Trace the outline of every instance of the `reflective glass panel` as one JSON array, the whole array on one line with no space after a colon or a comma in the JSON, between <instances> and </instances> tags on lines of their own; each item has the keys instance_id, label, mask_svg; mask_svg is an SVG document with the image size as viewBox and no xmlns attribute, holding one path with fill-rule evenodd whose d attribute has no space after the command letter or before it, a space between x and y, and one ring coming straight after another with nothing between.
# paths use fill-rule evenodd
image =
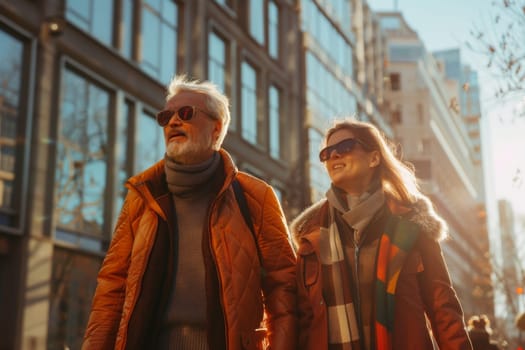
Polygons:
<instances>
[{"instance_id":1,"label":"reflective glass panel","mask_svg":"<svg viewBox=\"0 0 525 350\"><path fill-rule=\"evenodd\" d=\"M114 7L113 0L67 0L66 18L82 29L108 46L112 46L113 24L113 20L114 16L113 11Z\"/></svg>"},{"instance_id":2,"label":"reflective glass panel","mask_svg":"<svg viewBox=\"0 0 525 350\"><path fill-rule=\"evenodd\" d=\"M142 171L150 167L164 157L165 151L165 145L163 133L163 130L157 123L154 116L144 112L140 116L138 123L136 134L136 149L135 156L136 172Z\"/></svg>"},{"instance_id":3,"label":"reflective glass panel","mask_svg":"<svg viewBox=\"0 0 525 350\"><path fill-rule=\"evenodd\" d=\"M241 71L241 77L242 81L241 84L242 93L241 91L242 114L242 137L253 144L257 144L257 78L255 69L249 64L243 61Z\"/></svg>"},{"instance_id":4,"label":"reflective glass panel","mask_svg":"<svg viewBox=\"0 0 525 350\"><path fill-rule=\"evenodd\" d=\"M265 40L264 25L264 0L250 0L249 9L249 24L250 33L260 44L264 44Z\"/></svg>"},{"instance_id":5,"label":"reflective glass panel","mask_svg":"<svg viewBox=\"0 0 525 350\"><path fill-rule=\"evenodd\" d=\"M144 2L142 7L141 44L141 55L140 62L143 69L154 78L164 83L168 83L171 78L176 72L177 50L178 14L178 8L173 0L149 0Z\"/></svg>"},{"instance_id":6,"label":"reflective glass panel","mask_svg":"<svg viewBox=\"0 0 525 350\"><path fill-rule=\"evenodd\" d=\"M270 154L273 158L280 158L280 100L279 91L275 86L271 86L269 90L269 132Z\"/></svg>"},{"instance_id":7,"label":"reflective glass panel","mask_svg":"<svg viewBox=\"0 0 525 350\"><path fill-rule=\"evenodd\" d=\"M277 6L274 1L269 1L268 6L268 33L269 31L268 47L269 53L272 57L277 58L279 53L278 49L279 47L279 10Z\"/></svg>"},{"instance_id":8,"label":"reflective glass panel","mask_svg":"<svg viewBox=\"0 0 525 350\"><path fill-rule=\"evenodd\" d=\"M208 70L209 80L213 82L220 88L222 92L225 92L226 84L225 78L226 72L226 43L215 33L211 32L209 35L208 48Z\"/></svg>"},{"instance_id":9,"label":"reflective glass panel","mask_svg":"<svg viewBox=\"0 0 525 350\"><path fill-rule=\"evenodd\" d=\"M57 220L57 226L78 232L85 232L91 234L102 234L104 204L104 196L106 188L106 180L108 140L107 122L109 118L110 94L88 80L72 71L65 69L64 74L64 83L62 87L62 99L61 103L59 141L57 145L57 156L55 190L55 213Z\"/></svg>"},{"instance_id":10,"label":"reflective glass panel","mask_svg":"<svg viewBox=\"0 0 525 350\"><path fill-rule=\"evenodd\" d=\"M96 279L101 263L101 259L90 255L81 255L65 249L56 248L52 255L52 279L50 283L49 323L47 342L47 349L80 349L90 310L92 298L96 287Z\"/></svg>"},{"instance_id":11,"label":"reflective glass panel","mask_svg":"<svg viewBox=\"0 0 525 350\"><path fill-rule=\"evenodd\" d=\"M124 56L129 59L133 59L133 18L134 0L123 0L121 32L122 40L122 44L121 51Z\"/></svg>"},{"instance_id":12,"label":"reflective glass panel","mask_svg":"<svg viewBox=\"0 0 525 350\"><path fill-rule=\"evenodd\" d=\"M0 30L0 49L0 162L0 208L16 210L13 190L16 181L20 181L22 175L15 173L16 169L15 157L17 150L17 130L20 117L20 107L23 54L24 49L23 43L6 33ZM13 224L11 218L0 215L0 224Z\"/></svg>"}]
</instances>

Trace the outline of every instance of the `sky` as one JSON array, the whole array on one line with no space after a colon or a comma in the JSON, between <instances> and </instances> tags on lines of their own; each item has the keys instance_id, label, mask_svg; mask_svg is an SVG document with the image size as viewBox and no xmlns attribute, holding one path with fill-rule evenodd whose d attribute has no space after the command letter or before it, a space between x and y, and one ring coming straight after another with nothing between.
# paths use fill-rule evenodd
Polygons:
<instances>
[{"instance_id":1,"label":"sky","mask_svg":"<svg viewBox=\"0 0 525 350\"><path fill-rule=\"evenodd\" d=\"M478 71L482 105L482 144L485 167L487 205L490 215L494 215L498 199L510 200L515 211L525 215L525 117L518 119L511 116L515 109L525 110L525 93L503 104L494 98L495 79L486 67L486 58L468 48L465 43L472 40L471 30L477 28L486 29L491 21L491 11L494 13L493 0L367 0L373 11L391 11L396 10L402 13L409 26L418 33L428 51L434 51L455 48L460 48L462 61Z\"/></svg>"}]
</instances>

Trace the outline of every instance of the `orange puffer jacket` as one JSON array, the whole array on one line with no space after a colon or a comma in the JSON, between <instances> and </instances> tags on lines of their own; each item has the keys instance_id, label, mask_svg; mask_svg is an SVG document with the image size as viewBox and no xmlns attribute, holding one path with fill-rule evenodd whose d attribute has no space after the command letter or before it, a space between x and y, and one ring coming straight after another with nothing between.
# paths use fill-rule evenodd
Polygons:
<instances>
[{"instance_id":1,"label":"orange puffer jacket","mask_svg":"<svg viewBox=\"0 0 525 350\"><path fill-rule=\"evenodd\" d=\"M216 272L218 283L218 300L208 301L221 306L225 333L222 340L228 350L259 349L256 339L264 311L267 316L266 325L268 329L267 336L272 350L287 350L295 348L297 328L296 307L295 258L282 209L271 187L264 182L244 173L239 173L227 152L221 149L220 154L224 163L225 180L215 199L211 203L209 214L208 233L202 237L209 237L212 263L207 264L206 270ZM164 177L164 160L126 182L129 191L115 229L114 236L98 276L98 283L82 349L126 349L133 346L126 342L132 334L128 333L139 298L147 287L144 279L159 226L165 225L168 220L157 196L153 196L150 190L152 182L161 182ZM252 218L265 273L261 284L260 264L253 237L241 213L230 185L236 176L244 191Z\"/></svg>"}]
</instances>

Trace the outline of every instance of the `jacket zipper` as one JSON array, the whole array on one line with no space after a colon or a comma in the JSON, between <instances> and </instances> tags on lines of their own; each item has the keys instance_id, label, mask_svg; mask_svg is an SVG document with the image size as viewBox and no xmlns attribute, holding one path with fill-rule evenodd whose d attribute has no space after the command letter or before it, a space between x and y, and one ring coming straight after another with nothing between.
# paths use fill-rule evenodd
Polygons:
<instances>
[{"instance_id":1,"label":"jacket zipper","mask_svg":"<svg viewBox=\"0 0 525 350\"><path fill-rule=\"evenodd\" d=\"M355 287L354 289L356 298L355 305L357 323L359 334L359 341L363 349L364 347L364 334L362 322L361 307L360 284L360 276L359 272L360 258L360 250L361 246L359 242L354 239L355 245L354 255L355 259ZM361 237L361 242L363 241L363 237Z\"/></svg>"},{"instance_id":2,"label":"jacket zipper","mask_svg":"<svg viewBox=\"0 0 525 350\"><path fill-rule=\"evenodd\" d=\"M219 297L222 311L224 325L225 337L224 336L225 342L225 348L227 349L229 348L228 329L228 324L226 318L224 303L223 289L222 282L219 271L217 263L217 259L214 251L212 246L211 231L211 227L210 223L211 219L211 214L214 208L220 197L224 196L225 191L217 196L213 202L210 206L207 216L208 243L208 244L215 268L217 276Z\"/></svg>"}]
</instances>

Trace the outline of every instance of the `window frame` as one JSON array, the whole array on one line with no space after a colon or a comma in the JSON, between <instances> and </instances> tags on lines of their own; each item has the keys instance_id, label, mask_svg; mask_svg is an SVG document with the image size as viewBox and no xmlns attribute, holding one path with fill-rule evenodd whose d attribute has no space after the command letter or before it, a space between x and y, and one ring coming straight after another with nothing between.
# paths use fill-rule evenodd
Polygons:
<instances>
[{"instance_id":1,"label":"window frame","mask_svg":"<svg viewBox=\"0 0 525 350\"><path fill-rule=\"evenodd\" d=\"M238 83L239 91L239 100L241 116L238 120L239 125L238 126L239 134L242 140L255 147L259 148L263 147L260 140L261 131L260 128L260 118L261 108L260 104L261 84L261 73L260 66L256 64L248 57L245 54L239 61L239 85ZM244 119L245 113L243 113L244 104L243 97L243 74L242 69L244 64L247 64L251 68L252 68L255 74L255 129L255 134L253 140L245 136Z\"/></svg>"},{"instance_id":2,"label":"window frame","mask_svg":"<svg viewBox=\"0 0 525 350\"><path fill-rule=\"evenodd\" d=\"M23 29L7 18L0 14L0 30L12 37L20 41L23 47L20 92L20 96L18 108L20 118L16 126L16 137L25 142L21 145L16 145L15 150L15 164L14 168L15 178L13 189L14 194L15 192L23 195L13 197L13 208L7 209L0 209L0 212L12 217L14 221L13 225L8 225L0 224L0 232L16 235L22 235L27 225L26 216L28 205L30 160L32 143L32 133L34 102L34 91L36 76L36 61L37 39L30 33Z\"/></svg>"},{"instance_id":3,"label":"window frame","mask_svg":"<svg viewBox=\"0 0 525 350\"><path fill-rule=\"evenodd\" d=\"M268 131L267 132L268 138L267 142L268 146L268 153L271 158L275 160L282 160L283 156L283 141L282 132L286 129L283 124L283 118L280 116L283 115L283 91L282 87L273 81L269 81L266 89L267 97L267 107L266 109L268 122L266 127ZM277 139L277 148L275 155L272 143L272 118L271 114L273 110L271 103L272 102L271 93L272 89L276 90L277 98L277 118L276 122L279 133Z\"/></svg>"},{"instance_id":4,"label":"window frame","mask_svg":"<svg viewBox=\"0 0 525 350\"><path fill-rule=\"evenodd\" d=\"M54 244L68 247L97 254L104 254L112 237L112 229L115 200L115 186L114 181L117 176L115 169L117 159L115 142L117 135L116 118L109 118L107 126L108 150L107 163L105 178L105 192L103 196L104 206L103 222L100 235L69 229L58 224L55 213L56 205L56 186L52 186L48 199L47 214L50 217L48 231L53 239ZM52 138L56 141L51 149L50 164L56 164L58 147L62 123L61 106L63 99L62 88L65 81L65 72L69 70L93 84L108 92L109 98L108 114L113 115L118 112L117 99L118 87L108 81L95 72L66 56L60 59L58 71L59 77L58 91L56 95L56 110L51 122L56 126L52 133ZM89 249L78 243L85 240L100 242L100 249ZM57 239L57 233L66 236L77 237L77 244L61 239ZM56 179L56 165L48 176L54 185Z\"/></svg>"}]
</instances>

